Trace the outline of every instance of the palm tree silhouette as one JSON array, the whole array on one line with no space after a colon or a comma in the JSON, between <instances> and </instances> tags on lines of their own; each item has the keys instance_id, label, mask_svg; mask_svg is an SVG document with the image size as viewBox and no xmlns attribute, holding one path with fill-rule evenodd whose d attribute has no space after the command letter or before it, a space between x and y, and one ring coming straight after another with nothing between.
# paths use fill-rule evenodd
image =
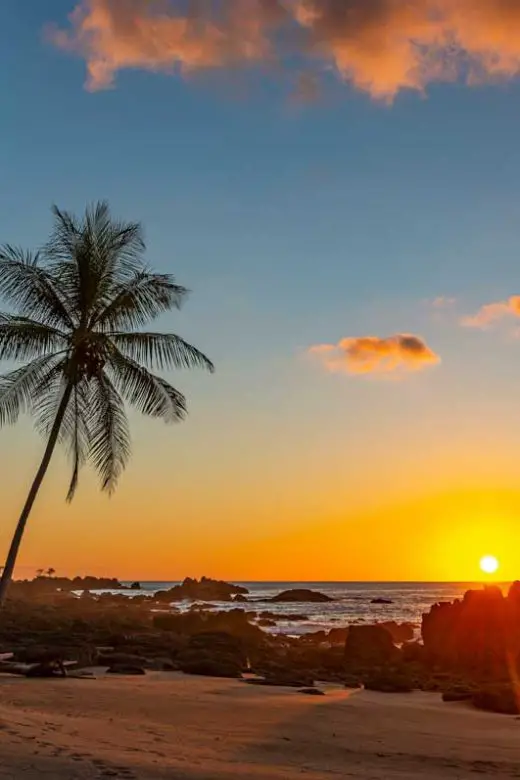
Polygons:
<instances>
[{"instance_id":1,"label":"palm tree silhouette","mask_svg":"<svg viewBox=\"0 0 520 780\"><path fill-rule=\"evenodd\" d=\"M23 412L33 415L37 429L48 438L44 454L18 521L0 581L0 606L4 603L27 521L58 441L66 445L73 464L67 500L72 500L77 486L80 467L89 460L99 474L102 490L112 493L129 458L131 447L125 403L133 405L144 414L170 422L182 421L186 414L186 398L153 370L200 367L213 371L213 363L201 352L176 335L142 331L143 327L162 313L180 307L188 291L170 275L150 272L143 262L145 245L140 224L114 221L105 202L87 208L81 220L53 206L54 224L50 239L35 256L8 245L0 249L0 293L14 313L0 314L0 360L22 361L26 364L0 377L0 425L14 424Z\"/></svg>"}]
</instances>

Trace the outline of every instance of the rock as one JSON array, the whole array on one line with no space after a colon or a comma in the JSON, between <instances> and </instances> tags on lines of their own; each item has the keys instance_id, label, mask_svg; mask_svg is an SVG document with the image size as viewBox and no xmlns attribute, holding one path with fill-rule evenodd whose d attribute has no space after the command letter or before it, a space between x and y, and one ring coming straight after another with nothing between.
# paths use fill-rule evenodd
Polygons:
<instances>
[{"instance_id":1,"label":"rock","mask_svg":"<svg viewBox=\"0 0 520 780\"><path fill-rule=\"evenodd\" d=\"M378 624L386 630L391 636L394 643L401 644L413 640L415 635L414 627L412 623L407 623L407 622L400 624L394 621L387 621Z\"/></svg>"},{"instance_id":2,"label":"rock","mask_svg":"<svg viewBox=\"0 0 520 780\"><path fill-rule=\"evenodd\" d=\"M141 585L140 583L136 581L131 584L130 587L131 590L141 590Z\"/></svg>"},{"instance_id":3,"label":"rock","mask_svg":"<svg viewBox=\"0 0 520 780\"><path fill-rule=\"evenodd\" d=\"M307 603L320 603L331 602L334 600L327 595L319 592L307 589L291 589L282 592L269 599L272 603L298 602Z\"/></svg>"},{"instance_id":4,"label":"rock","mask_svg":"<svg viewBox=\"0 0 520 780\"><path fill-rule=\"evenodd\" d=\"M97 660L97 665L110 667L115 666L143 666L147 663L147 659L141 656L124 653L99 653Z\"/></svg>"},{"instance_id":5,"label":"rock","mask_svg":"<svg viewBox=\"0 0 520 780\"><path fill-rule=\"evenodd\" d=\"M146 667L148 670L168 672L180 671L180 667L178 663L173 661L168 658L162 658L158 657L158 658L151 659L146 662Z\"/></svg>"},{"instance_id":6,"label":"rock","mask_svg":"<svg viewBox=\"0 0 520 780\"><path fill-rule=\"evenodd\" d=\"M265 686L299 688L309 688L314 686L314 680L309 676L294 672L292 673L288 672L269 675L264 678L254 678L246 680L248 684L263 686Z\"/></svg>"},{"instance_id":7,"label":"rock","mask_svg":"<svg viewBox=\"0 0 520 780\"><path fill-rule=\"evenodd\" d=\"M29 678L41 678L66 677L66 671L62 662L58 661L46 661L33 665L26 671L25 676Z\"/></svg>"},{"instance_id":8,"label":"rock","mask_svg":"<svg viewBox=\"0 0 520 780\"><path fill-rule=\"evenodd\" d=\"M343 679L343 683L345 688L352 689L357 689L362 687L362 683L360 679L355 675L345 675Z\"/></svg>"},{"instance_id":9,"label":"rock","mask_svg":"<svg viewBox=\"0 0 520 780\"><path fill-rule=\"evenodd\" d=\"M509 684L502 684L484 688L475 693L472 699L474 706L483 710L504 714L516 715L520 713L520 688Z\"/></svg>"},{"instance_id":10,"label":"rock","mask_svg":"<svg viewBox=\"0 0 520 780\"><path fill-rule=\"evenodd\" d=\"M114 674L139 676L140 675L145 675L146 673L144 668L140 666L128 664L115 664L108 668L107 673Z\"/></svg>"},{"instance_id":11,"label":"rock","mask_svg":"<svg viewBox=\"0 0 520 780\"><path fill-rule=\"evenodd\" d=\"M241 677L241 667L232 661L214 659L208 656L197 655L190 660L186 659L179 662L179 667L181 671L187 674L236 679Z\"/></svg>"},{"instance_id":12,"label":"rock","mask_svg":"<svg viewBox=\"0 0 520 780\"><path fill-rule=\"evenodd\" d=\"M474 686L461 684L457 685L453 685L442 692L442 700L445 702L456 702L472 700L476 693Z\"/></svg>"},{"instance_id":13,"label":"rock","mask_svg":"<svg viewBox=\"0 0 520 780\"><path fill-rule=\"evenodd\" d=\"M347 639L349 631L349 627L339 627L330 629L327 635L327 641L332 645L344 645Z\"/></svg>"},{"instance_id":14,"label":"rock","mask_svg":"<svg viewBox=\"0 0 520 780\"><path fill-rule=\"evenodd\" d=\"M187 600L208 602L215 601L231 601L238 595L247 595L249 591L244 587L204 577L201 580L186 578L181 585L178 585L166 591L160 591L155 594L154 599L160 601L169 602Z\"/></svg>"},{"instance_id":15,"label":"rock","mask_svg":"<svg viewBox=\"0 0 520 780\"><path fill-rule=\"evenodd\" d=\"M434 605L429 612L423 615L421 631L425 650L425 656L431 665L436 665L447 670L452 670L474 678L500 682L509 678L511 661L519 671L520 643L520 587L515 582L506 598L498 587L491 587L468 591L462 600Z\"/></svg>"},{"instance_id":16,"label":"rock","mask_svg":"<svg viewBox=\"0 0 520 780\"><path fill-rule=\"evenodd\" d=\"M232 598L233 602L242 603L246 603L248 602L248 598L244 595L240 593L238 593Z\"/></svg>"},{"instance_id":17,"label":"rock","mask_svg":"<svg viewBox=\"0 0 520 780\"><path fill-rule=\"evenodd\" d=\"M278 624L274 620L266 618L260 618L257 623L260 627L274 627Z\"/></svg>"},{"instance_id":18,"label":"rock","mask_svg":"<svg viewBox=\"0 0 520 780\"><path fill-rule=\"evenodd\" d=\"M412 642L406 642L403 644L401 649L403 662L407 663L424 664L427 660L427 655L423 644L417 640Z\"/></svg>"},{"instance_id":19,"label":"rock","mask_svg":"<svg viewBox=\"0 0 520 780\"><path fill-rule=\"evenodd\" d=\"M413 689L413 683L409 677L400 670L394 670L390 669L372 673L364 679L364 687L368 690L387 693L410 693Z\"/></svg>"},{"instance_id":20,"label":"rock","mask_svg":"<svg viewBox=\"0 0 520 780\"><path fill-rule=\"evenodd\" d=\"M344 656L347 666L351 665L366 666L384 664L399 657L399 651L395 646L389 633L379 625L355 625L350 627L347 637Z\"/></svg>"},{"instance_id":21,"label":"rock","mask_svg":"<svg viewBox=\"0 0 520 780\"><path fill-rule=\"evenodd\" d=\"M242 671L247 666L247 651L241 639L221 632L207 632L191 636L187 647L178 654L176 661L180 669L184 673L218 677L237 678L241 677Z\"/></svg>"},{"instance_id":22,"label":"rock","mask_svg":"<svg viewBox=\"0 0 520 780\"><path fill-rule=\"evenodd\" d=\"M324 696L325 692L317 688L304 688L300 690L299 689L299 693L315 696Z\"/></svg>"},{"instance_id":23,"label":"rock","mask_svg":"<svg viewBox=\"0 0 520 780\"><path fill-rule=\"evenodd\" d=\"M152 620L156 629L171 631L179 635L191 635L203 633L223 633L240 638L250 645L259 645L265 641L266 633L259 627L249 622L247 616L242 609L217 612L202 612L155 615Z\"/></svg>"},{"instance_id":24,"label":"rock","mask_svg":"<svg viewBox=\"0 0 520 780\"><path fill-rule=\"evenodd\" d=\"M382 598L378 597L380 598L375 598L371 600L371 604L378 605L389 605L393 604L393 601L389 599L385 598Z\"/></svg>"}]
</instances>

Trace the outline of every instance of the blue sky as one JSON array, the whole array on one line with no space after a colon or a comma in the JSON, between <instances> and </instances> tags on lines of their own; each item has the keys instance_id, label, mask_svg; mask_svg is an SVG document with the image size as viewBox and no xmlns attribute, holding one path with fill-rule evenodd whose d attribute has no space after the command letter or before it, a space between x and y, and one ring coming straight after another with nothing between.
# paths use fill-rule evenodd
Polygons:
<instances>
[{"instance_id":1,"label":"blue sky","mask_svg":"<svg viewBox=\"0 0 520 780\"><path fill-rule=\"evenodd\" d=\"M381 486L381 500L393 500L412 469L419 488L434 492L458 482L512 483L518 468L491 457L490 452L513 453L519 434L520 343L502 329L488 333L460 328L459 317L517 292L520 203L520 87L514 79L497 85L432 84L425 95L401 91L391 106L334 78L317 102L295 106L275 76L245 80L241 95L222 77L186 79L136 70L119 72L115 88L92 93L84 90L85 61L57 50L42 34L47 22L63 25L74 4L66 0L32 3L4 0L0 9L4 45L0 51L3 128L0 161L2 175L0 240L32 247L44 239L50 227L50 204L80 211L88 201L107 197L115 214L145 223L150 264L173 274L194 291L183 312L160 323L194 341L216 361L216 376L180 375L178 383L192 401L192 418L174 434L137 422L138 442L143 443L133 468L146 467L158 446L161 453L160 476L179 473L181 502L191 500L201 474L217 517L242 517L268 491L272 496L256 519L258 528L272 529L277 505L297 520L305 504L318 517L324 496L338 490L338 507L371 501L368 474ZM384 337L403 332L418 334L442 357L442 363L398 382L328 372L305 354L308 346L368 335ZM29 480L25 443L38 444L19 431L2 433L3 441L19 448L16 469ZM225 486L231 479L243 485L231 509ZM437 311L428 303L439 295L457 299L453 305ZM80 518L91 495L85 491L71 511ZM442 455L447 447L461 471L450 472ZM120 502L131 500L130 480L122 483ZM204 514L206 504L201 500L190 512ZM33 563L34 547L25 563Z\"/></svg>"}]
</instances>

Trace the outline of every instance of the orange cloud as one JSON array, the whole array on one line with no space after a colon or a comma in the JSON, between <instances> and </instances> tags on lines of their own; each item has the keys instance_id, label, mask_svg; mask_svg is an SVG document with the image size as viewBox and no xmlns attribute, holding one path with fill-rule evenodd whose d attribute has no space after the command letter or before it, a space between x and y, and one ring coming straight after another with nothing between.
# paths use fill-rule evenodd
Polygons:
<instances>
[{"instance_id":1,"label":"orange cloud","mask_svg":"<svg viewBox=\"0 0 520 780\"><path fill-rule=\"evenodd\" d=\"M92 90L110 87L118 71L130 68L169 72L251 65L272 62L285 63L288 52L303 55L310 77L300 83L315 85L312 76L333 69L339 77L378 99L389 101L402 89L424 90L430 82L464 78L470 83L497 78L512 78L520 73L520 0L181 0L81 0L70 17L69 30L54 30L50 37L58 47L79 54L86 59L88 72L87 86Z\"/></svg>"},{"instance_id":2,"label":"orange cloud","mask_svg":"<svg viewBox=\"0 0 520 780\"><path fill-rule=\"evenodd\" d=\"M286 12L277 0L235 0L224 4L216 11L213 3L190 0L183 6L188 9L184 15L176 10L179 4L168 0L82 0L70 16L71 31L51 30L50 39L60 48L79 53L86 59L88 72L87 87L92 90L102 89L112 85L115 74L121 69L138 68L153 71L174 71L178 69L182 72L256 62L265 62L272 57L272 45L269 34L274 26L283 22Z\"/></svg>"},{"instance_id":3,"label":"orange cloud","mask_svg":"<svg viewBox=\"0 0 520 780\"><path fill-rule=\"evenodd\" d=\"M419 336L407 334L398 334L384 338L370 336L354 338L343 338L337 345L328 344L316 345L309 349L310 354L317 356L323 363L328 370L335 372L345 372L353 375L376 374L385 374L401 371L419 371L440 362L440 358Z\"/></svg>"},{"instance_id":4,"label":"orange cloud","mask_svg":"<svg viewBox=\"0 0 520 780\"><path fill-rule=\"evenodd\" d=\"M471 327L484 329L492 325L498 321L508 317L520 318L520 296L512 296L504 301L495 302L482 306L475 315L469 316L462 319L461 324L466 327Z\"/></svg>"}]
</instances>

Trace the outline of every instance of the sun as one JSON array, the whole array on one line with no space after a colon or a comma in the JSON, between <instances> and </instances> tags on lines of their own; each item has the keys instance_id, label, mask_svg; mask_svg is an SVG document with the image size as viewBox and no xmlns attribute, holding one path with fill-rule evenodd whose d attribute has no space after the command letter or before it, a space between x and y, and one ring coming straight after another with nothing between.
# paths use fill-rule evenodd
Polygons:
<instances>
[{"instance_id":1,"label":"sun","mask_svg":"<svg viewBox=\"0 0 520 780\"><path fill-rule=\"evenodd\" d=\"M494 556L490 555L485 555L480 561L480 569L486 574L490 575L496 573L499 568L499 563L498 559Z\"/></svg>"}]
</instances>

